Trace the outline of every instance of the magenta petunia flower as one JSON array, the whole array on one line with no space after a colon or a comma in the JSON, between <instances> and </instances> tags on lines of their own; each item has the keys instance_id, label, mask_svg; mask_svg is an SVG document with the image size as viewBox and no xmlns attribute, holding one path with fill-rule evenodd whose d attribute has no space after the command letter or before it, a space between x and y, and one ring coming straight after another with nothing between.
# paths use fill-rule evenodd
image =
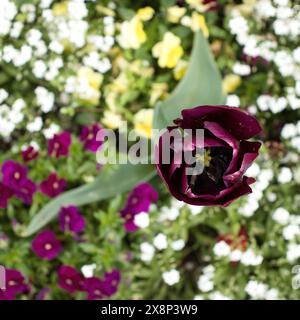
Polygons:
<instances>
[{"instance_id":1,"label":"magenta petunia flower","mask_svg":"<svg viewBox=\"0 0 300 320\"><path fill-rule=\"evenodd\" d=\"M32 203L33 197L36 191L36 186L30 179L26 179L22 185L15 193L18 198L23 201L23 203L27 205L31 205Z\"/></svg>"},{"instance_id":2,"label":"magenta petunia flower","mask_svg":"<svg viewBox=\"0 0 300 320\"><path fill-rule=\"evenodd\" d=\"M250 185L256 180L243 176L257 156L261 143L246 140L256 135L261 131L261 127L256 119L251 115L235 107L221 106L210 106L206 105L182 111L182 118L174 121L177 127L169 127L167 132L162 135L156 148L156 164L158 172L174 197L191 205L210 206L217 205L226 206L241 196L252 192ZM164 138L168 136L169 131L179 129L179 133L183 129L193 129L189 135L190 143L183 144L176 150L175 143L166 144ZM195 134L196 129L201 129L204 134L204 139L196 139ZM163 156L167 150L171 155L169 163L163 163ZM191 154L197 160L193 163L187 161L185 156ZM198 163L202 167L201 171L195 168Z\"/></svg>"},{"instance_id":3,"label":"magenta petunia flower","mask_svg":"<svg viewBox=\"0 0 300 320\"><path fill-rule=\"evenodd\" d=\"M0 208L7 208L8 203L9 199L13 196L14 192L10 189L0 182Z\"/></svg>"},{"instance_id":4,"label":"magenta petunia flower","mask_svg":"<svg viewBox=\"0 0 300 320\"><path fill-rule=\"evenodd\" d=\"M101 300L105 298L104 288L104 284L102 280L97 277L92 277L85 279L83 283L83 289L86 293L87 291L87 299L90 300Z\"/></svg>"},{"instance_id":5,"label":"magenta petunia flower","mask_svg":"<svg viewBox=\"0 0 300 320\"><path fill-rule=\"evenodd\" d=\"M22 158L24 162L29 162L37 158L39 154L38 150L37 150L32 146L27 147L25 150L24 149L21 153Z\"/></svg>"},{"instance_id":6,"label":"magenta petunia flower","mask_svg":"<svg viewBox=\"0 0 300 320\"><path fill-rule=\"evenodd\" d=\"M73 293L77 291L82 290L83 282L84 278L83 275L74 268L70 266L64 265L59 268L58 273L58 280L59 286L70 293Z\"/></svg>"},{"instance_id":7,"label":"magenta petunia flower","mask_svg":"<svg viewBox=\"0 0 300 320\"><path fill-rule=\"evenodd\" d=\"M36 255L43 259L47 260L51 260L58 256L61 251L62 251L62 247L61 243L53 232L49 230L45 230L40 233L33 239L32 244L32 249Z\"/></svg>"},{"instance_id":8,"label":"magenta petunia flower","mask_svg":"<svg viewBox=\"0 0 300 320\"><path fill-rule=\"evenodd\" d=\"M134 223L134 217L139 213L144 212L148 212L151 204L157 201L158 195L156 191L150 184L146 183L142 183L135 188L130 194L128 198L127 203L124 209L120 212L121 216L125 221L124 226L127 231L130 232L136 231L138 228Z\"/></svg>"},{"instance_id":9,"label":"magenta petunia flower","mask_svg":"<svg viewBox=\"0 0 300 320\"><path fill-rule=\"evenodd\" d=\"M84 145L85 149L86 149L92 152L96 153L100 146L101 146L103 142L101 141L97 141L97 136L98 132L102 130L102 127L98 124L96 123L91 126L84 126L81 132L80 136L80 140Z\"/></svg>"},{"instance_id":10,"label":"magenta petunia flower","mask_svg":"<svg viewBox=\"0 0 300 320\"><path fill-rule=\"evenodd\" d=\"M55 134L52 138L48 140L48 154L57 158L61 157L62 156L68 156L71 143L71 136L69 132L65 131L64 132L57 134Z\"/></svg>"},{"instance_id":11,"label":"magenta petunia flower","mask_svg":"<svg viewBox=\"0 0 300 320\"><path fill-rule=\"evenodd\" d=\"M27 180L27 176L28 172L27 168L23 166L17 162L10 160L8 160L3 163L1 170L2 170L2 183L6 186L15 191L17 191Z\"/></svg>"},{"instance_id":12,"label":"magenta petunia flower","mask_svg":"<svg viewBox=\"0 0 300 320\"><path fill-rule=\"evenodd\" d=\"M115 269L111 271L113 272L106 272L104 275L103 287L103 291L106 296L111 296L117 292L121 279L121 275L119 270Z\"/></svg>"},{"instance_id":13,"label":"magenta petunia flower","mask_svg":"<svg viewBox=\"0 0 300 320\"><path fill-rule=\"evenodd\" d=\"M64 191L64 190L66 186L66 182L64 179L60 179L57 175L56 173L51 173L47 179L40 184L40 186L41 192L51 198L55 197Z\"/></svg>"},{"instance_id":14,"label":"magenta petunia flower","mask_svg":"<svg viewBox=\"0 0 300 320\"><path fill-rule=\"evenodd\" d=\"M60 230L64 232L65 231L67 231L75 233L79 233L83 231L85 227L85 220L83 216L79 213L78 209L74 206L70 206L68 207L64 207L60 210L59 214L59 218Z\"/></svg>"},{"instance_id":15,"label":"magenta petunia flower","mask_svg":"<svg viewBox=\"0 0 300 320\"><path fill-rule=\"evenodd\" d=\"M3 290L0 289L0 300L13 300L15 299L17 294L23 293L27 293L29 292L29 288L28 284L25 283L25 279L23 275L22 275L20 271L13 269L6 269L6 288L7 289Z\"/></svg>"}]
</instances>

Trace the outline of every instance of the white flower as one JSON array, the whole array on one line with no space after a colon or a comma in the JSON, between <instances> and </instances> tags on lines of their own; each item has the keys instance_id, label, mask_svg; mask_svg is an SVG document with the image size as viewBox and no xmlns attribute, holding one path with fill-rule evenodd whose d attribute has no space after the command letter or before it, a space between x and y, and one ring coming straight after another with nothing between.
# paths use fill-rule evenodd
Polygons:
<instances>
[{"instance_id":1,"label":"white flower","mask_svg":"<svg viewBox=\"0 0 300 320\"><path fill-rule=\"evenodd\" d=\"M192 215L197 215L202 212L202 211L204 208L203 206L187 205L186 205L190 211Z\"/></svg>"},{"instance_id":2,"label":"white flower","mask_svg":"<svg viewBox=\"0 0 300 320\"><path fill-rule=\"evenodd\" d=\"M89 264L91 265L86 265L82 266L81 271L85 278L90 278L94 276L94 271L96 268L96 264Z\"/></svg>"},{"instance_id":3,"label":"white flower","mask_svg":"<svg viewBox=\"0 0 300 320\"><path fill-rule=\"evenodd\" d=\"M174 207L178 209L180 209L186 204L182 201L180 201L174 198L173 198L171 202L171 207ZM300 126L300 120L299 122L299 128ZM300 134L300 131L299 132Z\"/></svg>"},{"instance_id":4,"label":"white flower","mask_svg":"<svg viewBox=\"0 0 300 320\"><path fill-rule=\"evenodd\" d=\"M32 122L28 123L26 127L29 132L36 132L40 131L43 125L43 121L41 117L36 117Z\"/></svg>"},{"instance_id":5,"label":"white flower","mask_svg":"<svg viewBox=\"0 0 300 320\"><path fill-rule=\"evenodd\" d=\"M230 261L235 262L240 261L241 258L243 253L241 253L243 252L237 249L233 250L230 254Z\"/></svg>"},{"instance_id":6,"label":"white flower","mask_svg":"<svg viewBox=\"0 0 300 320\"><path fill-rule=\"evenodd\" d=\"M164 206L164 207L161 208L161 212L159 217L159 221L164 221L166 220L175 221L180 214L180 212L178 208L177 207L173 207L169 208Z\"/></svg>"},{"instance_id":7,"label":"white flower","mask_svg":"<svg viewBox=\"0 0 300 320\"><path fill-rule=\"evenodd\" d=\"M281 132L281 136L285 139L288 139L293 137L296 136L297 132L297 128L294 124L290 123L291 124L285 124Z\"/></svg>"},{"instance_id":8,"label":"white flower","mask_svg":"<svg viewBox=\"0 0 300 320\"><path fill-rule=\"evenodd\" d=\"M294 243L290 243L288 244L287 255L287 259L289 262L293 262L300 258L300 245Z\"/></svg>"},{"instance_id":9,"label":"white flower","mask_svg":"<svg viewBox=\"0 0 300 320\"><path fill-rule=\"evenodd\" d=\"M176 251L179 251L183 249L185 245L185 241L182 239L178 239L180 240L173 241L171 245L172 249Z\"/></svg>"},{"instance_id":10,"label":"white flower","mask_svg":"<svg viewBox=\"0 0 300 320\"><path fill-rule=\"evenodd\" d=\"M283 167L280 172L277 178L279 183L287 183L291 182L291 181L293 177L292 171L287 167Z\"/></svg>"},{"instance_id":11,"label":"white flower","mask_svg":"<svg viewBox=\"0 0 300 320\"><path fill-rule=\"evenodd\" d=\"M208 274L209 275L203 274L205 275L200 276L198 281L197 283L199 290L201 290L203 292L208 292L214 289L214 284L212 280L213 274L212 275Z\"/></svg>"},{"instance_id":12,"label":"white flower","mask_svg":"<svg viewBox=\"0 0 300 320\"><path fill-rule=\"evenodd\" d=\"M213 276L213 275L215 271L215 267L212 265L208 265L202 269L203 274Z\"/></svg>"},{"instance_id":13,"label":"white flower","mask_svg":"<svg viewBox=\"0 0 300 320\"><path fill-rule=\"evenodd\" d=\"M270 289L267 291L265 296L266 300L277 300L278 298L279 291L277 289L271 288L273 289Z\"/></svg>"},{"instance_id":14,"label":"white flower","mask_svg":"<svg viewBox=\"0 0 300 320\"><path fill-rule=\"evenodd\" d=\"M172 269L172 270L164 272L162 275L164 282L170 286L172 286L180 281L180 273L176 269Z\"/></svg>"},{"instance_id":15,"label":"white flower","mask_svg":"<svg viewBox=\"0 0 300 320\"><path fill-rule=\"evenodd\" d=\"M43 130L43 133L46 139L51 139L54 135L55 134L59 132L60 128L57 124L53 123L52 123L49 128Z\"/></svg>"},{"instance_id":16,"label":"white flower","mask_svg":"<svg viewBox=\"0 0 300 320\"><path fill-rule=\"evenodd\" d=\"M218 257L224 257L229 255L231 251L231 250L230 246L223 240L216 243L213 249L214 254Z\"/></svg>"},{"instance_id":17,"label":"white flower","mask_svg":"<svg viewBox=\"0 0 300 320\"><path fill-rule=\"evenodd\" d=\"M242 254L241 261L242 264L248 266L256 266L261 264L263 260L263 257L260 255L256 255L254 251L251 248L247 250Z\"/></svg>"},{"instance_id":18,"label":"white flower","mask_svg":"<svg viewBox=\"0 0 300 320\"><path fill-rule=\"evenodd\" d=\"M21 22L17 21L15 22L14 22L12 27L10 31L10 36L13 38L19 38L19 37L24 26L25 25Z\"/></svg>"},{"instance_id":19,"label":"white flower","mask_svg":"<svg viewBox=\"0 0 300 320\"><path fill-rule=\"evenodd\" d=\"M300 47L297 47L293 52L293 57L296 62L300 64Z\"/></svg>"},{"instance_id":20,"label":"white flower","mask_svg":"<svg viewBox=\"0 0 300 320\"><path fill-rule=\"evenodd\" d=\"M257 163L253 163L247 170L246 172L248 173L246 174L252 177L256 177L258 176L260 172L260 168L258 164Z\"/></svg>"},{"instance_id":21,"label":"white flower","mask_svg":"<svg viewBox=\"0 0 300 320\"><path fill-rule=\"evenodd\" d=\"M292 240L297 236L300 234L300 229L298 225L294 225L293 224L286 226L283 230L283 235L284 239L288 240L288 241Z\"/></svg>"},{"instance_id":22,"label":"white flower","mask_svg":"<svg viewBox=\"0 0 300 320\"><path fill-rule=\"evenodd\" d=\"M142 212L134 216L134 224L140 228L146 228L148 227L150 223L149 214L145 212Z\"/></svg>"},{"instance_id":23,"label":"white flower","mask_svg":"<svg viewBox=\"0 0 300 320\"><path fill-rule=\"evenodd\" d=\"M209 297L211 301L212 300L233 300L229 297L228 297L217 291L217 292L210 293Z\"/></svg>"},{"instance_id":24,"label":"white flower","mask_svg":"<svg viewBox=\"0 0 300 320\"><path fill-rule=\"evenodd\" d=\"M154 238L153 242L154 246L159 250L163 250L167 248L168 244L166 235L162 233L160 233Z\"/></svg>"},{"instance_id":25,"label":"white flower","mask_svg":"<svg viewBox=\"0 0 300 320\"><path fill-rule=\"evenodd\" d=\"M272 216L273 220L277 222L282 225L286 225L288 223L290 215L289 212L285 209L281 207L275 210Z\"/></svg>"},{"instance_id":26,"label":"white flower","mask_svg":"<svg viewBox=\"0 0 300 320\"><path fill-rule=\"evenodd\" d=\"M8 98L8 92L4 89L1 88L0 91L0 104L5 100Z\"/></svg>"},{"instance_id":27,"label":"white flower","mask_svg":"<svg viewBox=\"0 0 300 320\"><path fill-rule=\"evenodd\" d=\"M240 105L240 98L236 95L228 95L227 98L226 105L234 107L239 107Z\"/></svg>"},{"instance_id":28,"label":"white flower","mask_svg":"<svg viewBox=\"0 0 300 320\"><path fill-rule=\"evenodd\" d=\"M53 108L54 104L55 96L52 92L50 92L45 88L40 86L35 89L36 99L37 99L37 103L41 108L41 110L45 113L46 113L50 112Z\"/></svg>"},{"instance_id":29,"label":"white flower","mask_svg":"<svg viewBox=\"0 0 300 320\"><path fill-rule=\"evenodd\" d=\"M200 295L196 295L193 300L204 300L204 297Z\"/></svg>"},{"instance_id":30,"label":"white flower","mask_svg":"<svg viewBox=\"0 0 300 320\"><path fill-rule=\"evenodd\" d=\"M273 0L273 2L279 6L287 6L289 2L289 0Z\"/></svg>"},{"instance_id":31,"label":"white flower","mask_svg":"<svg viewBox=\"0 0 300 320\"><path fill-rule=\"evenodd\" d=\"M44 61L40 60L37 60L36 62L35 60L32 71L35 76L35 77L39 78L43 78L46 72L47 68L47 67Z\"/></svg>"},{"instance_id":32,"label":"white flower","mask_svg":"<svg viewBox=\"0 0 300 320\"><path fill-rule=\"evenodd\" d=\"M141 255L141 260L145 262L148 262L152 260L155 252L155 248L149 243L145 242L140 245Z\"/></svg>"},{"instance_id":33,"label":"white flower","mask_svg":"<svg viewBox=\"0 0 300 320\"><path fill-rule=\"evenodd\" d=\"M250 74L251 72L251 67L249 65L240 63L241 62L236 62L233 67L233 71L234 73L239 75L241 76L245 76Z\"/></svg>"},{"instance_id":34,"label":"white flower","mask_svg":"<svg viewBox=\"0 0 300 320\"><path fill-rule=\"evenodd\" d=\"M247 21L244 17L240 16L238 16L231 18L229 21L229 27L232 33L233 34L237 35L238 34L243 34L247 33L249 28L248 25Z\"/></svg>"},{"instance_id":35,"label":"white flower","mask_svg":"<svg viewBox=\"0 0 300 320\"><path fill-rule=\"evenodd\" d=\"M254 280L252 280L248 282L245 288L246 294L247 292L249 296L254 299L264 299L266 295L268 288L268 287L266 284L260 283Z\"/></svg>"},{"instance_id":36,"label":"white flower","mask_svg":"<svg viewBox=\"0 0 300 320\"><path fill-rule=\"evenodd\" d=\"M26 35L27 42L32 46L37 46L39 43L42 37L42 33L38 30L36 29L32 29L28 31Z\"/></svg>"},{"instance_id":37,"label":"white flower","mask_svg":"<svg viewBox=\"0 0 300 320\"><path fill-rule=\"evenodd\" d=\"M54 52L58 54L60 54L64 51L64 47L63 46L60 42L56 40L52 40L49 45L49 49Z\"/></svg>"}]
</instances>

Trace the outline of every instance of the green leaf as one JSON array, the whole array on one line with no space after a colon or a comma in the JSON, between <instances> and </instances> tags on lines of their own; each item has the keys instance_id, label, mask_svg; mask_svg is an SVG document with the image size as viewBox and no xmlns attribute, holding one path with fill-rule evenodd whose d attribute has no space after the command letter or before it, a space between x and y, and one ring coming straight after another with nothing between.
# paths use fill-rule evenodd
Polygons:
<instances>
[{"instance_id":1,"label":"green leaf","mask_svg":"<svg viewBox=\"0 0 300 320\"><path fill-rule=\"evenodd\" d=\"M173 120L180 117L181 110L207 104L214 105L223 104L225 100L222 90L222 79L215 63L208 44L201 31L197 31L195 35L191 58L186 74L169 97L164 101L156 106L153 127L157 129L162 129L172 124Z\"/></svg>"},{"instance_id":2,"label":"green leaf","mask_svg":"<svg viewBox=\"0 0 300 320\"><path fill-rule=\"evenodd\" d=\"M41 229L53 219L55 218L62 206L74 205L79 206L106 199L113 196L130 190L135 186L142 181L147 181L155 175L155 169L153 165L149 164L141 164L135 165L128 163L130 164L106 165L94 182L69 191L56 198L50 202L33 218L23 235L25 236L29 236Z\"/></svg>"}]
</instances>

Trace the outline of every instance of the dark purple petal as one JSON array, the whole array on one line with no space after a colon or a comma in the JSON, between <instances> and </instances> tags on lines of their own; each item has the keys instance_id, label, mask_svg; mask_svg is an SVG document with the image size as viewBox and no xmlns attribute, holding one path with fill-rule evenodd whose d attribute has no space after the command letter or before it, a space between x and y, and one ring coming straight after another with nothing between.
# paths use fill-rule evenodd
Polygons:
<instances>
[{"instance_id":1,"label":"dark purple petal","mask_svg":"<svg viewBox=\"0 0 300 320\"><path fill-rule=\"evenodd\" d=\"M262 129L256 118L244 111L240 109L235 107L223 106L214 106L204 105L206 106L201 106L191 109L186 109L182 111L182 118L181 127L189 129L194 128L203 128L204 121L215 122L219 124L238 140L243 140L248 139L258 134Z\"/></svg>"}]
</instances>

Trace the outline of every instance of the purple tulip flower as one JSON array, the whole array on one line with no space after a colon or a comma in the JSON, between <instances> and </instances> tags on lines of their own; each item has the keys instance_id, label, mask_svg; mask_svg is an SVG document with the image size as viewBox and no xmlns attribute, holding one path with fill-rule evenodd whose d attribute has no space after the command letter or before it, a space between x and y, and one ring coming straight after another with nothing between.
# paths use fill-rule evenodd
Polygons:
<instances>
[{"instance_id":1,"label":"purple tulip flower","mask_svg":"<svg viewBox=\"0 0 300 320\"><path fill-rule=\"evenodd\" d=\"M168 132L162 135L156 148L156 164L158 172L161 177L174 197L189 204L204 206L213 206L215 205L226 206L243 195L251 193L252 191L249 185L256 180L243 176L257 156L261 143L246 140L256 135L261 131L261 127L257 120L251 115L235 107L221 106L210 106L206 105L182 111L182 119L178 119L174 121L177 127L168 127L169 132L174 128L185 129L204 129L204 141L199 145L192 133L192 144L183 144L180 151L175 151L174 146L168 147L171 155L169 164L163 164L162 155L166 150L166 145L164 142L164 137ZM197 159L198 150L204 151L204 161L202 157L203 171L192 174L187 174L188 171L194 170L197 162L193 164L187 163L184 156L180 164L176 160L179 155L192 152L194 157Z\"/></svg>"}]
</instances>

